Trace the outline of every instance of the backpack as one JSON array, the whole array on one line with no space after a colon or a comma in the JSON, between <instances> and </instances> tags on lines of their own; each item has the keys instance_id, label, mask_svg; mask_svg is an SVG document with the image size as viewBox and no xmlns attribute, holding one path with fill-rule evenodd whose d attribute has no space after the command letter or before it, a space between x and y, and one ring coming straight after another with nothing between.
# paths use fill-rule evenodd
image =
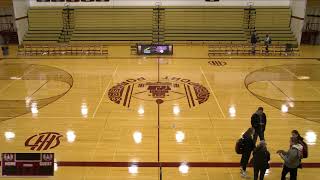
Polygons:
<instances>
[{"instance_id":1,"label":"backpack","mask_svg":"<svg viewBox=\"0 0 320 180\"><path fill-rule=\"evenodd\" d=\"M300 143L303 147L302 154L302 158L308 158L308 148L307 144L303 141L300 142Z\"/></svg>"},{"instance_id":2,"label":"backpack","mask_svg":"<svg viewBox=\"0 0 320 180\"><path fill-rule=\"evenodd\" d=\"M296 149L298 154L296 155L299 157L297 157L300 161L303 157L303 149L300 149L296 147L292 147L295 149Z\"/></svg>"},{"instance_id":3,"label":"backpack","mask_svg":"<svg viewBox=\"0 0 320 180\"><path fill-rule=\"evenodd\" d=\"M235 150L237 154L242 154L244 149L245 144L244 139L245 138L242 138L238 139L235 146Z\"/></svg>"}]
</instances>

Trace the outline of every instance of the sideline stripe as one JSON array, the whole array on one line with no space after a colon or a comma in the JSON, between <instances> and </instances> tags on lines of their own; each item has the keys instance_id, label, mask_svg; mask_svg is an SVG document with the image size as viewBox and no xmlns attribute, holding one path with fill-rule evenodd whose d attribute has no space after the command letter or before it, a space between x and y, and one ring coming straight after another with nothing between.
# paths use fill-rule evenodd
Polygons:
<instances>
[{"instance_id":1,"label":"sideline stripe","mask_svg":"<svg viewBox=\"0 0 320 180\"><path fill-rule=\"evenodd\" d=\"M134 164L138 166L139 167L179 167L181 164L186 162L87 162L63 161L59 161L56 165L63 167L128 167ZM240 167L240 163L232 162L187 162L188 166L191 167L221 167L236 168ZM302 163L303 168L320 168L320 164L319 162L316 162L312 163ZM270 163L270 167L281 168L283 164L284 163L278 162L272 162L274 163ZM252 163L247 166L252 167Z\"/></svg>"}]
</instances>

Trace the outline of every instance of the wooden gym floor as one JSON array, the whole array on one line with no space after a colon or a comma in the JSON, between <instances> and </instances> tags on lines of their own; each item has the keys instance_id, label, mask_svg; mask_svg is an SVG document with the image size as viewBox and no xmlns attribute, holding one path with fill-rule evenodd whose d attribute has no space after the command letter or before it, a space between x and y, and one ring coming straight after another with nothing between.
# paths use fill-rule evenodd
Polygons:
<instances>
[{"instance_id":1,"label":"wooden gym floor","mask_svg":"<svg viewBox=\"0 0 320 180\"><path fill-rule=\"evenodd\" d=\"M280 179L281 167L281 160L275 152L279 149L287 149L291 130L298 129L309 144L309 158L303 160L305 168L299 171L299 179L306 179L320 180L319 172L320 166L320 148L318 135L320 131L320 74L319 47L303 47L301 57L228 57L206 58L206 46L186 47L176 47L175 57L142 57L130 56L128 47L109 47L110 58L46 58L42 57L30 58L15 58L14 51L9 58L0 61L0 143L0 152L54 152L56 161L55 176L50 178L29 178L31 179L84 180L127 179L152 180L163 179L226 180L241 179L238 164L241 157L234 152L235 142L250 125L251 114L260 106L264 106L268 119L266 139L271 156L271 168L265 179ZM252 180L252 168L248 168L249 174Z\"/></svg>"}]
</instances>

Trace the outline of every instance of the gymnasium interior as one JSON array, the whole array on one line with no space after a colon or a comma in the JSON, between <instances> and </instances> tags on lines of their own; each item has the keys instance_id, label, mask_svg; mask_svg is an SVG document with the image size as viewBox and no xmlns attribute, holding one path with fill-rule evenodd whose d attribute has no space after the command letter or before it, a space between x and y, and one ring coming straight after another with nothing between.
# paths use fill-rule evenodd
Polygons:
<instances>
[{"instance_id":1,"label":"gymnasium interior","mask_svg":"<svg viewBox=\"0 0 320 180\"><path fill-rule=\"evenodd\" d=\"M270 156L269 167L263 177L267 180L280 180L284 161L278 154L278 150L289 150L291 130L298 130L308 147L308 157L302 159L297 178L304 180L320 180L320 147L319 143L320 123L320 28L320 0L0 0L0 112L0 127L1 179L16 180L122 180L126 179L149 180L231 180L254 179L253 162L248 162L247 173L245 177L240 174L240 155L235 152L236 141L251 127L251 116L262 106L267 117L265 140ZM257 42L253 43L251 37L255 34ZM266 43L267 34L271 38L270 43Z\"/></svg>"}]
</instances>

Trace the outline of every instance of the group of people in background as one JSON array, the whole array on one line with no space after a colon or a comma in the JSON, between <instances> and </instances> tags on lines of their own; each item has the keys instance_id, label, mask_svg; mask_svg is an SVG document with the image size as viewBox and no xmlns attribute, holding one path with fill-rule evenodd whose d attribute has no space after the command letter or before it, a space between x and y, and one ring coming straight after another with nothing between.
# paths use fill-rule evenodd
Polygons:
<instances>
[{"instance_id":1,"label":"group of people in background","mask_svg":"<svg viewBox=\"0 0 320 180\"><path fill-rule=\"evenodd\" d=\"M256 52L256 45L259 40L259 39L255 31L251 34L252 53L254 56ZM271 45L272 41L272 40L268 33L267 33L264 40L265 50L265 51L268 55L269 51L269 46Z\"/></svg>"},{"instance_id":2,"label":"group of people in background","mask_svg":"<svg viewBox=\"0 0 320 180\"><path fill-rule=\"evenodd\" d=\"M248 128L247 130L237 142L236 145L236 153L241 154L240 169L240 173L242 177L247 177L247 167L251 154L251 152L253 156L252 161L254 172L254 180L263 180L266 172L270 167L269 163L270 159L270 153L267 148L267 146L264 135L265 129L266 129L267 119L262 107L259 107L257 111L252 115L251 119L251 123L252 127ZM308 157L308 148L306 143L297 130L293 130L291 133L289 151L279 150L277 152L284 162L281 176L281 180L285 180L288 173L290 173L290 180L296 180L298 168L302 168L301 163L301 159ZM256 146L257 136L260 140Z\"/></svg>"}]
</instances>

